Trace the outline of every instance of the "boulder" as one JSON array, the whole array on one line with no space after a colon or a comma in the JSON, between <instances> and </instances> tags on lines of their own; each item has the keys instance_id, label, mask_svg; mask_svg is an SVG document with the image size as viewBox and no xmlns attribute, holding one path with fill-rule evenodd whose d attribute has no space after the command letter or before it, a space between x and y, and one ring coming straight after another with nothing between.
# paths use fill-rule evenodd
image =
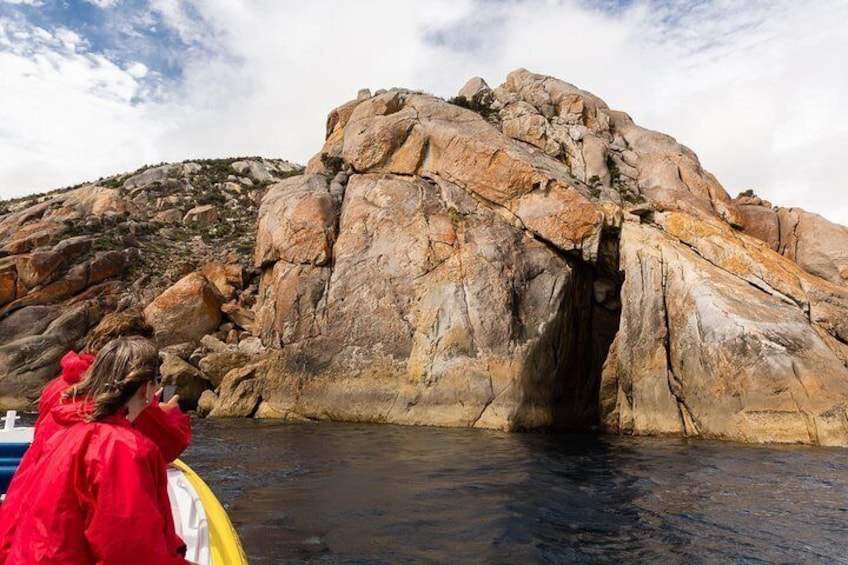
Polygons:
<instances>
[{"instance_id":1,"label":"boulder","mask_svg":"<svg viewBox=\"0 0 848 565\"><path fill-rule=\"evenodd\" d=\"M258 374L261 365L256 364L232 370L224 377L220 387L219 399L210 413L210 417L239 417L252 416L256 411L261 401L262 378Z\"/></svg>"},{"instance_id":2,"label":"boulder","mask_svg":"<svg viewBox=\"0 0 848 565\"><path fill-rule=\"evenodd\" d=\"M796 208L778 210L777 214L781 232L780 253L794 261L806 271L835 284L848 286L848 227L832 223L819 215Z\"/></svg>"},{"instance_id":3,"label":"boulder","mask_svg":"<svg viewBox=\"0 0 848 565\"><path fill-rule=\"evenodd\" d=\"M196 343L189 341L170 345L160 348L160 354L169 354L178 357L183 360L188 360L193 352L196 348Z\"/></svg>"},{"instance_id":4,"label":"boulder","mask_svg":"<svg viewBox=\"0 0 848 565\"><path fill-rule=\"evenodd\" d=\"M167 345L190 341L199 341L201 337L217 328L221 321L220 307L223 302L223 298L212 283L199 273L191 273L166 290L145 308L144 315L156 332L156 338L160 345Z\"/></svg>"},{"instance_id":5,"label":"boulder","mask_svg":"<svg viewBox=\"0 0 848 565\"><path fill-rule=\"evenodd\" d=\"M44 283L49 282L58 276L58 271L64 264L61 254L51 251L39 251L30 254L18 256L17 261L18 280L26 289L30 289Z\"/></svg>"},{"instance_id":6,"label":"boulder","mask_svg":"<svg viewBox=\"0 0 848 565\"><path fill-rule=\"evenodd\" d=\"M257 337L250 336L252 337L244 337L239 341L238 348L240 352L250 358L254 358L259 356L266 351L260 339Z\"/></svg>"},{"instance_id":7,"label":"boulder","mask_svg":"<svg viewBox=\"0 0 848 565\"><path fill-rule=\"evenodd\" d=\"M206 205L196 206L188 211L183 218L183 223L187 225L202 228L212 226L218 222L218 214L216 206L210 204Z\"/></svg>"},{"instance_id":8,"label":"boulder","mask_svg":"<svg viewBox=\"0 0 848 565\"><path fill-rule=\"evenodd\" d=\"M779 218L776 212L770 207L765 207L759 204L739 204L737 208L740 218L742 231L746 234L761 240L765 242L772 250L779 251L781 247L780 233L781 234Z\"/></svg>"},{"instance_id":9,"label":"boulder","mask_svg":"<svg viewBox=\"0 0 848 565\"><path fill-rule=\"evenodd\" d=\"M226 317L239 327L251 333L256 332L255 321L255 315L252 311L233 303L227 303L220 308Z\"/></svg>"},{"instance_id":10,"label":"boulder","mask_svg":"<svg viewBox=\"0 0 848 565\"><path fill-rule=\"evenodd\" d=\"M232 163L231 167L240 175L246 175L256 181L263 182L272 181L276 179L271 168L265 163L261 161L249 160L251 161L237 161Z\"/></svg>"},{"instance_id":11,"label":"boulder","mask_svg":"<svg viewBox=\"0 0 848 565\"><path fill-rule=\"evenodd\" d=\"M94 241L92 237L88 236L77 236L64 239L53 247L53 252L59 254L64 261L69 264L72 261L86 254L92 250Z\"/></svg>"},{"instance_id":12,"label":"boulder","mask_svg":"<svg viewBox=\"0 0 848 565\"><path fill-rule=\"evenodd\" d=\"M491 89L484 79L480 77L473 77L459 90L458 96L472 103L488 105L495 99Z\"/></svg>"},{"instance_id":13,"label":"boulder","mask_svg":"<svg viewBox=\"0 0 848 565\"><path fill-rule=\"evenodd\" d=\"M204 390L200 397L197 404L197 412L202 415L207 415L215 409L218 401L218 396L213 390Z\"/></svg>"},{"instance_id":14,"label":"boulder","mask_svg":"<svg viewBox=\"0 0 848 565\"><path fill-rule=\"evenodd\" d=\"M741 230L746 234L764 241L769 247L793 261L809 273L838 285L848 285L848 248L845 244L848 239L848 228L829 221L817 214L811 213L799 208L775 208L749 191L742 194L734 200L741 219Z\"/></svg>"},{"instance_id":15,"label":"boulder","mask_svg":"<svg viewBox=\"0 0 848 565\"><path fill-rule=\"evenodd\" d=\"M47 217L67 219L68 218L83 218L89 216L100 216L127 212L133 208L132 204L122 197L121 192L115 189L94 185L87 185L78 189L67 192L61 196L62 202L61 208L51 210Z\"/></svg>"},{"instance_id":16,"label":"boulder","mask_svg":"<svg viewBox=\"0 0 848 565\"><path fill-rule=\"evenodd\" d=\"M214 285L225 300L231 300L235 295L236 291L243 289L244 279L243 269L239 263L224 264L219 262L210 262L201 267L200 272Z\"/></svg>"},{"instance_id":17,"label":"boulder","mask_svg":"<svg viewBox=\"0 0 848 565\"><path fill-rule=\"evenodd\" d=\"M174 208L170 208L156 213L153 219L166 223L173 224L180 223L183 219L183 213L178 209Z\"/></svg>"},{"instance_id":18,"label":"boulder","mask_svg":"<svg viewBox=\"0 0 848 565\"><path fill-rule=\"evenodd\" d=\"M233 348L228 347L226 343L218 339L211 335L207 335L200 338L200 343L203 349L207 352L220 352L231 351Z\"/></svg>"},{"instance_id":19,"label":"boulder","mask_svg":"<svg viewBox=\"0 0 848 565\"><path fill-rule=\"evenodd\" d=\"M123 187L127 189L132 189L150 185L156 182L163 182L174 176L181 176L184 169L183 165L179 164L169 164L160 166L148 168L141 172L126 179L123 183Z\"/></svg>"},{"instance_id":20,"label":"boulder","mask_svg":"<svg viewBox=\"0 0 848 565\"><path fill-rule=\"evenodd\" d=\"M212 353L203 357L199 362L199 368L208 379L215 389L222 383L224 376L234 369L241 368L249 362L248 356L241 353L236 347L230 346L224 350Z\"/></svg>"},{"instance_id":21,"label":"boulder","mask_svg":"<svg viewBox=\"0 0 848 565\"><path fill-rule=\"evenodd\" d=\"M176 355L162 352L161 357L160 373L163 385L174 385L180 397L180 404L187 409L192 409L196 407L203 392L210 388L209 379L200 371Z\"/></svg>"}]
</instances>

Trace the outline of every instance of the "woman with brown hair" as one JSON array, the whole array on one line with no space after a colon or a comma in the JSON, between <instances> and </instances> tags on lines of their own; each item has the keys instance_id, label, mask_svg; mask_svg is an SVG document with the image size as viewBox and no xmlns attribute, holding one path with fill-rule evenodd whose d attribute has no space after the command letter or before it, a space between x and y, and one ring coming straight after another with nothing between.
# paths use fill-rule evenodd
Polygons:
<instances>
[{"instance_id":1,"label":"woman with brown hair","mask_svg":"<svg viewBox=\"0 0 848 565\"><path fill-rule=\"evenodd\" d=\"M62 372L45 386L40 397L38 408L39 413L35 426L34 446L41 442L44 428L56 427L48 424L53 407L62 401L63 393L79 382L94 360L101 348L114 339L121 337L134 336L153 338L154 330L145 320L141 311L136 308L107 314L87 336L84 351L79 354L73 351L68 352L61 360ZM178 407L179 396L174 396L167 402L159 404L158 397L146 407L133 422L134 426L157 444L167 463L177 458L189 445L191 437L190 419ZM26 455L17 472L24 472L31 463L32 455Z\"/></svg>"},{"instance_id":2,"label":"woman with brown hair","mask_svg":"<svg viewBox=\"0 0 848 565\"><path fill-rule=\"evenodd\" d=\"M118 338L104 346L81 382L64 393L66 400L51 411L51 429L31 470L11 487L0 512L0 564L56 564L185 565L184 545L175 532L167 492L165 463L159 450L153 442L133 427L132 423L151 401L157 388L158 352L152 341L139 337Z\"/></svg>"},{"instance_id":3,"label":"woman with brown hair","mask_svg":"<svg viewBox=\"0 0 848 565\"><path fill-rule=\"evenodd\" d=\"M61 395L70 387L78 383L94 361L96 354L109 342L119 337L136 336L154 338L154 330L145 320L140 310L136 309L131 309L119 312L113 312L105 315L86 337L84 350L79 353L70 351L64 355L60 362L61 373L46 385L42 391L38 405L39 414L35 426L37 435L44 419L61 399Z\"/></svg>"}]
</instances>

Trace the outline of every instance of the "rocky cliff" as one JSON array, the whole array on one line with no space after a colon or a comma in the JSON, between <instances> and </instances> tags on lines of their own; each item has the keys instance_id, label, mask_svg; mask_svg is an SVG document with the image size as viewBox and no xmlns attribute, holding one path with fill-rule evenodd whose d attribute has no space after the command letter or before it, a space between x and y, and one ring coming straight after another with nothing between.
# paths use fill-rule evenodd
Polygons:
<instances>
[{"instance_id":1,"label":"rocky cliff","mask_svg":"<svg viewBox=\"0 0 848 565\"><path fill-rule=\"evenodd\" d=\"M301 418L513 429L552 427L600 428L614 433L671 434L736 440L848 445L848 230L800 209L777 209L748 191L733 200L692 152L668 136L642 128L595 96L559 80L518 69L495 89L474 78L450 101L403 89L365 93L329 113L325 143L301 175L296 168L259 160L217 164L216 193L242 203L239 257L228 239L211 237L209 202L164 200L184 193L207 164L187 162L156 182L180 189L168 194L151 193L149 171L55 196L0 216L0 328L29 328L10 339L0 333L0 363L9 375L0 381L7 405L31 398L55 365L56 356L106 310L131 302L143 305L166 349L163 373L212 415ZM74 225L97 221L124 226L114 246L70 252L74 238L43 235L42 223L77 209ZM156 245L188 226L196 226L188 241L210 244L185 252L195 260L167 278L158 275L176 267L172 259L152 267ZM159 277L136 285L145 295L127 298L132 281L144 276ZM54 353L40 358L31 344L49 343ZM167 213L176 227L155 224L144 227Z\"/></svg>"},{"instance_id":2,"label":"rocky cliff","mask_svg":"<svg viewBox=\"0 0 848 565\"><path fill-rule=\"evenodd\" d=\"M518 429L554 426L600 427L616 433L676 434L747 441L781 441L845 445L848 441L848 286L846 282L845 229L798 210L775 210L749 193L734 201L691 151L668 136L642 128L598 98L565 82L519 70L494 90L475 78L450 102L404 89L354 99L329 114L325 146L309 163L306 174L271 187L260 208L255 265L261 272L256 320L263 342L280 353L254 389L259 414L365 421Z\"/></svg>"}]
</instances>

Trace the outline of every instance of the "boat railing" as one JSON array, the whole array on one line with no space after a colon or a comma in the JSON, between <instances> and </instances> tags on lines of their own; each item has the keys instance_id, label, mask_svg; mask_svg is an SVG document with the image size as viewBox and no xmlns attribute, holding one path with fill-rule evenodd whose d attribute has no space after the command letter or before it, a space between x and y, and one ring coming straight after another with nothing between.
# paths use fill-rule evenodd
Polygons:
<instances>
[{"instance_id":1,"label":"boat railing","mask_svg":"<svg viewBox=\"0 0 848 565\"><path fill-rule=\"evenodd\" d=\"M16 423L20 418L20 416L17 416L17 410L8 410L5 416L0 417L0 421L4 421L3 429L7 431L14 429Z\"/></svg>"}]
</instances>

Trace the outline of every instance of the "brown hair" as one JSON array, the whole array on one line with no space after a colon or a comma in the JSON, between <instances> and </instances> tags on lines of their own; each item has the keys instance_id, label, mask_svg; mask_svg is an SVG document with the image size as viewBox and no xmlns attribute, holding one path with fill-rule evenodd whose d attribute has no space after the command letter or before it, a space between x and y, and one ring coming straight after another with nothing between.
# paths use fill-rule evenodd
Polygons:
<instances>
[{"instance_id":1,"label":"brown hair","mask_svg":"<svg viewBox=\"0 0 848 565\"><path fill-rule=\"evenodd\" d=\"M106 315L102 319L86 338L85 350L93 355L97 355L101 348L115 338L132 335L150 338L154 338L154 330L145 320L140 310L134 309L120 312L114 312Z\"/></svg>"},{"instance_id":2,"label":"brown hair","mask_svg":"<svg viewBox=\"0 0 848 565\"><path fill-rule=\"evenodd\" d=\"M65 392L62 399L81 396L93 399L93 408L88 421L98 421L117 412L121 407L127 403L145 382L155 381L159 364L158 350L152 341L138 336L120 338L110 341L100 350L93 364L86 373L82 381Z\"/></svg>"}]
</instances>

